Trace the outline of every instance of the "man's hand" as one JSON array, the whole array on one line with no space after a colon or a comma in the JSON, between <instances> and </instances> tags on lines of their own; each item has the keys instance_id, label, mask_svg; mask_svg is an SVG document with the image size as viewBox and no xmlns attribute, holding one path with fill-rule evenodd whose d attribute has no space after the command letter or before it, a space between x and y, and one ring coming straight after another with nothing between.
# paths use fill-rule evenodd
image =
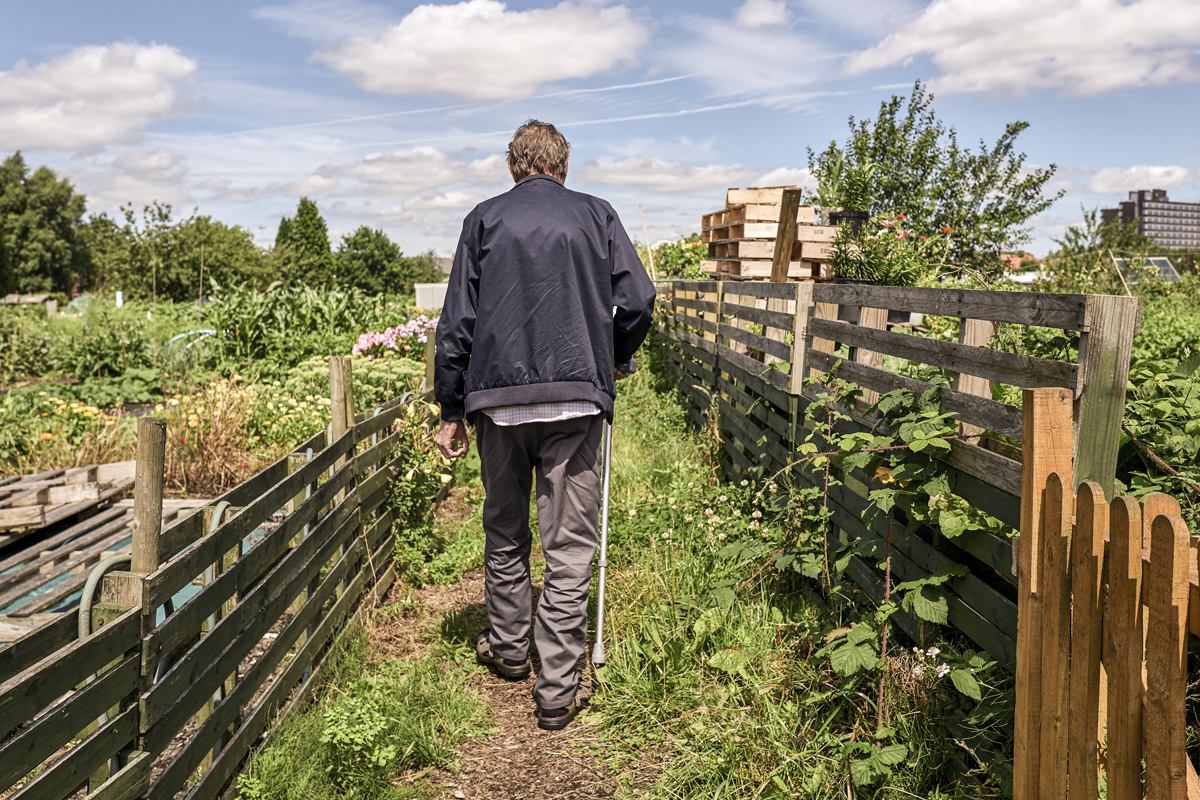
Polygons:
<instances>
[{"instance_id":1,"label":"man's hand","mask_svg":"<svg viewBox=\"0 0 1200 800\"><path fill-rule=\"evenodd\" d=\"M451 459L459 458L467 453L469 446L469 437L465 423L460 420L457 421L443 421L440 427L434 435L434 441L442 454Z\"/></svg>"}]
</instances>

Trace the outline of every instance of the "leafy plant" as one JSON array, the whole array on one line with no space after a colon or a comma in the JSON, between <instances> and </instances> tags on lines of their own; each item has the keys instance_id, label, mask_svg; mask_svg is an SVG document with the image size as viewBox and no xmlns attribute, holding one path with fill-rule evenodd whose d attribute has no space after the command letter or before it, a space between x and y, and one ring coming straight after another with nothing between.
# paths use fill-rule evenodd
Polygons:
<instances>
[{"instance_id":1,"label":"leafy plant","mask_svg":"<svg viewBox=\"0 0 1200 800\"><path fill-rule=\"evenodd\" d=\"M931 282L947 269L946 258L952 231L948 229L933 235L919 233L908 225L903 213L872 219L857 234L851 225L840 225L833 247L832 264L837 277L846 280L863 281L885 285L912 286Z\"/></svg>"}]
</instances>

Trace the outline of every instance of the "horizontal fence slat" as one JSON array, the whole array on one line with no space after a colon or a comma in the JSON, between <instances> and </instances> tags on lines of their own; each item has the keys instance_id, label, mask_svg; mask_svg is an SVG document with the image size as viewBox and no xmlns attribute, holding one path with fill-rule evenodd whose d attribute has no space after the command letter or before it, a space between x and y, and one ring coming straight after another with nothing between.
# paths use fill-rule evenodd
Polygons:
<instances>
[{"instance_id":1,"label":"horizontal fence slat","mask_svg":"<svg viewBox=\"0 0 1200 800\"><path fill-rule=\"evenodd\" d=\"M787 375L771 366L755 360L724 345L717 344L717 353L721 358L774 387L785 394L790 384Z\"/></svg>"},{"instance_id":2,"label":"horizontal fence slat","mask_svg":"<svg viewBox=\"0 0 1200 800\"><path fill-rule=\"evenodd\" d=\"M794 299L796 290L795 282L740 281L728 281L723 283L725 296L732 295L749 296L761 298L776 299Z\"/></svg>"},{"instance_id":3,"label":"horizontal fence slat","mask_svg":"<svg viewBox=\"0 0 1200 800\"><path fill-rule=\"evenodd\" d=\"M742 305L725 300L722 305L722 315L744 320L785 331L791 333L794 327L794 314ZM794 288L789 295L794 297Z\"/></svg>"},{"instance_id":4,"label":"horizontal fence slat","mask_svg":"<svg viewBox=\"0 0 1200 800\"><path fill-rule=\"evenodd\" d=\"M1023 434L1021 409L991 399L957 391L950 387L940 386L841 358L825 352L810 350L807 356L808 364L822 372L834 374L848 381L883 394L898 389L906 389L918 395L936 387L943 412L954 412L962 421L1020 440Z\"/></svg>"},{"instance_id":5,"label":"horizontal fence slat","mask_svg":"<svg viewBox=\"0 0 1200 800\"><path fill-rule=\"evenodd\" d=\"M0 685L0 738L6 737L22 724L79 683L139 644L140 626L140 608L127 611L86 639L79 640L56 652L53 658L44 659Z\"/></svg>"},{"instance_id":6,"label":"horizontal fence slat","mask_svg":"<svg viewBox=\"0 0 1200 800\"><path fill-rule=\"evenodd\" d=\"M790 363L791 355L791 347L787 344L750 331L728 325L723 325L720 332L720 336L740 343L769 354Z\"/></svg>"},{"instance_id":7,"label":"horizontal fence slat","mask_svg":"<svg viewBox=\"0 0 1200 800\"><path fill-rule=\"evenodd\" d=\"M0 746L0 787L10 786L68 743L106 710L121 703L136 691L140 668L140 657L134 654L36 719Z\"/></svg>"},{"instance_id":8,"label":"horizontal fence slat","mask_svg":"<svg viewBox=\"0 0 1200 800\"><path fill-rule=\"evenodd\" d=\"M77 788L86 782L91 774L107 763L113 755L128 747L137 733L137 709L131 707L101 725L13 794L10 800L59 800L74 795Z\"/></svg>"},{"instance_id":9,"label":"horizontal fence slat","mask_svg":"<svg viewBox=\"0 0 1200 800\"><path fill-rule=\"evenodd\" d=\"M861 306L1008 323L1039 326L1069 330L1083 330L1085 326L1085 296L1034 292L1015 292L824 283L814 285L814 300L842 305Z\"/></svg>"},{"instance_id":10,"label":"horizontal fence slat","mask_svg":"<svg viewBox=\"0 0 1200 800\"><path fill-rule=\"evenodd\" d=\"M883 330L863 328L846 323L815 318L810 321L810 332L813 336L911 360L1024 388L1054 386L1075 389L1077 385L1078 365L994 350Z\"/></svg>"},{"instance_id":11,"label":"horizontal fence slat","mask_svg":"<svg viewBox=\"0 0 1200 800\"><path fill-rule=\"evenodd\" d=\"M51 655L78 638L78 609L72 609L46 624L31 631L0 650L0 684L46 657Z\"/></svg>"}]
</instances>

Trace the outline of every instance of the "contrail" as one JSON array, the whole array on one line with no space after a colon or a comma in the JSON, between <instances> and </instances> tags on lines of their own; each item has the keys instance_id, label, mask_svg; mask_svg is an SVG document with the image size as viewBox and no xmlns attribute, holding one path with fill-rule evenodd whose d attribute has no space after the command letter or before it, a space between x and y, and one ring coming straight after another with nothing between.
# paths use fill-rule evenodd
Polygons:
<instances>
[{"instance_id":1,"label":"contrail","mask_svg":"<svg viewBox=\"0 0 1200 800\"><path fill-rule=\"evenodd\" d=\"M515 99L445 105L415 109L401 110L327 120L263 127L227 132L222 136L230 136L277 131L323 127L389 118L488 107L508 103L598 93L619 91L660 85L684 80L694 77L693 73L663 78L598 87L563 90L559 90Z\"/></svg>"}]
</instances>

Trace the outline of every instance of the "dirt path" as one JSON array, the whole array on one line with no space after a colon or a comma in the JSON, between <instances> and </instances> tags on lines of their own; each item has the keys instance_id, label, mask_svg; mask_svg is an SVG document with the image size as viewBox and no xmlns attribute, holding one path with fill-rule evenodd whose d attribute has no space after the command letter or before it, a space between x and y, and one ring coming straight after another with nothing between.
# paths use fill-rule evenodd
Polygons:
<instances>
[{"instance_id":1,"label":"dirt path","mask_svg":"<svg viewBox=\"0 0 1200 800\"><path fill-rule=\"evenodd\" d=\"M584 714L564 731L549 732L538 729L533 718L532 677L522 682L505 682L478 666L471 683L492 710L494 730L490 735L465 739L457 748L458 773L441 770L423 776L441 789L438 797L459 800L539 800L543 798L606 798L614 795L618 779L592 751L598 737ZM374 658L417 658L436 651L461 653L472 647L476 633L486 627L486 614L483 604L483 572L479 568L464 575L457 583L447 586L429 586L416 589L397 584L381 605L399 611L377 615L369 633ZM460 521L479 510L457 491L439 509L440 523ZM439 647L443 643L454 645L454 649Z\"/></svg>"}]
</instances>

